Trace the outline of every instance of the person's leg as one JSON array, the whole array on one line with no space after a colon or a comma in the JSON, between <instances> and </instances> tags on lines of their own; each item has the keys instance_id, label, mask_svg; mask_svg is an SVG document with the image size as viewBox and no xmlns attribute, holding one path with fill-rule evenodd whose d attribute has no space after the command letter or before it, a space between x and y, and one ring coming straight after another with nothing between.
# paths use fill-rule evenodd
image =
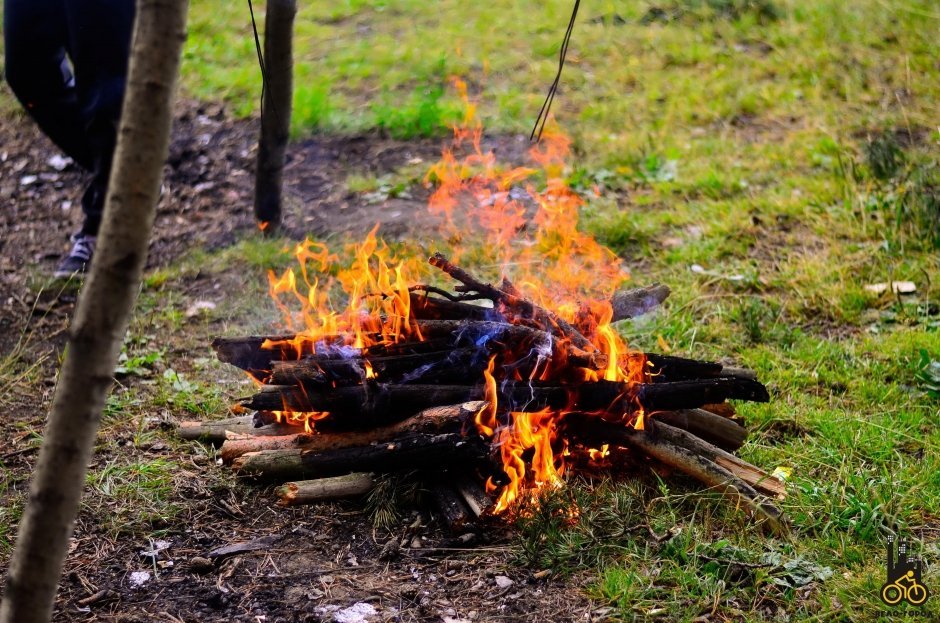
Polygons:
<instances>
[{"instance_id":1,"label":"person's leg","mask_svg":"<svg viewBox=\"0 0 940 623\"><path fill-rule=\"evenodd\" d=\"M87 140L85 123L66 58L66 50L69 40L63 0L4 0L4 40L5 76L10 88L43 132L80 166L90 170L93 166L92 150Z\"/></svg>"},{"instance_id":2,"label":"person's leg","mask_svg":"<svg viewBox=\"0 0 940 623\"><path fill-rule=\"evenodd\" d=\"M81 200L85 217L82 234L95 237L100 223L117 134L117 129L126 83L135 8L135 0L65 0L69 37L69 53L74 69L78 100L86 121L85 130L93 161L93 179Z\"/></svg>"}]
</instances>

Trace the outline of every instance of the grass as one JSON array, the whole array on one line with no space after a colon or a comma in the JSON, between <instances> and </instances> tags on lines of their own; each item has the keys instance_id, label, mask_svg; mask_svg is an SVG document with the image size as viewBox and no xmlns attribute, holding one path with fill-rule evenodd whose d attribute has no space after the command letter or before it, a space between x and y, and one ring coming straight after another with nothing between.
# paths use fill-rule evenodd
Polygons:
<instances>
[{"instance_id":1,"label":"grass","mask_svg":"<svg viewBox=\"0 0 940 623\"><path fill-rule=\"evenodd\" d=\"M719 620L877 620L884 609L877 596L883 577L883 537L895 527L915 537L930 563L940 555L940 405L929 369L940 357L940 213L936 103L940 99L938 11L928 0L822 0L666 0L659 2L594 2L582 7L555 111L560 126L574 137L575 158L568 180L588 198L582 225L631 263L637 282L666 281L675 292L664 313L621 328L633 347L701 358L728 358L756 369L774 392L770 405L741 405L740 413L753 433L741 454L759 465L792 469L790 495L783 505L795 528L792 542L764 538L713 497L674 477L568 489L520 527L518 563L564 575L588 572L589 590L617 620L690 620L707 615ZM352 0L336 3L302 3L297 24L294 134L379 130L399 138L444 134L460 109L449 78L466 79L488 129L497 132L528 131L552 77L571 2L508 2L492 7L442 0L431 9L416 0ZM245 7L238 3L210 0L193 4L183 68L183 86L191 97L227 101L236 115L256 114L260 82ZM182 283L197 271L221 272L233 265L263 288L263 270L288 263L277 241L246 240L229 249L194 254L148 277L132 334L153 336L153 326L179 335L196 349L205 331L180 316ZM113 397L116 413L160 406L182 417L219 412L224 404L211 365L184 370L168 353L148 363L154 344L131 347L127 359L139 368L155 367L143 405ZM101 467L89 485L143 507L141 521L160 514L170 464ZM407 191L421 175L363 171L348 178L349 191L381 200ZM240 328L262 326L274 313L233 303L211 312ZM918 292L908 297L870 293L865 284L914 280ZM574 522L553 511L570 501L572 495L582 512ZM940 599L934 597L919 618L940 617ZM925 582L937 594L940 583L934 564ZM15 519L0 512L0 532Z\"/></svg>"}]
</instances>

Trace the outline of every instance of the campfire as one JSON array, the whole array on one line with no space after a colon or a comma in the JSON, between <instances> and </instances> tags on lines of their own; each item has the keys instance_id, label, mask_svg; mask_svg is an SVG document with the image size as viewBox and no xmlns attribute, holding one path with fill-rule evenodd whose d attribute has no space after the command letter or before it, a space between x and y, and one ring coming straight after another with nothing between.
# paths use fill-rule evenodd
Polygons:
<instances>
[{"instance_id":1,"label":"campfire","mask_svg":"<svg viewBox=\"0 0 940 623\"><path fill-rule=\"evenodd\" d=\"M288 483L278 489L279 504L288 505L366 493L378 474L413 472L425 482L446 524L459 531L481 516L512 516L524 500L535 501L541 489L563 486L567 475L608 466L659 464L688 475L738 501L743 509L773 531L785 529L781 514L772 502L784 494L782 481L733 455L747 437L727 400L767 402L769 394L752 371L711 362L630 350L612 324L653 311L670 294L666 285L624 288L628 276L613 253L576 228L581 199L560 177L568 140L553 133L530 153L536 168L499 168L494 155L481 149L480 132L471 108L451 150L428 173L431 213L447 223L449 257L437 251L424 263L415 253L400 259L373 233L349 250L347 266L324 245L307 241L294 248L300 269L270 276L270 290L288 329L279 335L217 338L212 344L220 360L246 371L257 384L257 392L239 402L249 414L220 422L183 422L180 435L221 444L220 458L242 477ZM463 268L472 262L496 277L488 280ZM480 229L485 244L462 244ZM470 152L458 157L460 145Z\"/></svg>"}]
</instances>

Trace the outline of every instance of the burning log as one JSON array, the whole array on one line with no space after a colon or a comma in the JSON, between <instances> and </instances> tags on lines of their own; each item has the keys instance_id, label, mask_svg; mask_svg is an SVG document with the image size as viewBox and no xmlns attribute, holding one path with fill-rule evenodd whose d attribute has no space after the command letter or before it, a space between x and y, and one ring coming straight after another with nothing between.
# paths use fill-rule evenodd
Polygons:
<instances>
[{"instance_id":1,"label":"burning log","mask_svg":"<svg viewBox=\"0 0 940 623\"><path fill-rule=\"evenodd\" d=\"M596 347L583 335L569 323L555 314L515 294L511 294L478 280L466 271L452 263L440 253L436 253L428 260L431 264L464 285L456 287L457 291L468 293L476 293L492 301L494 305L503 307L520 318L529 320L541 327L556 329L577 347L588 352L596 351Z\"/></svg>"},{"instance_id":2,"label":"burning log","mask_svg":"<svg viewBox=\"0 0 940 623\"><path fill-rule=\"evenodd\" d=\"M694 408L704 404L732 399L766 402L770 398L762 384L746 379L718 377L710 379L632 385L609 381L587 382L569 386L555 386L536 383L505 381L498 388L499 403L512 411L536 411L546 408L598 411L604 410L629 412L634 410L634 400L648 412ZM267 386L241 403L244 408L263 410L289 410L299 412L329 412L332 416L331 423L359 419L370 424L392 414L407 415L438 404L451 404L487 398L485 385L412 385L377 383L368 383L363 385L320 389L293 385Z\"/></svg>"},{"instance_id":3,"label":"burning log","mask_svg":"<svg viewBox=\"0 0 940 623\"><path fill-rule=\"evenodd\" d=\"M453 530L462 530L471 520L507 509L519 491L538 482L558 481L556 463L561 445L555 434L572 433L568 440L574 450L585 453L578 440L632 449L740 500L775 531L784 529L779 510L761 495L782 496L783 483L731 454L746 438L746 429L728 417L726 400L768 401L770 395L752 371L674 356L630 352L606 322L611 311L596 302L583 304L571 322L525 298L506 277L496 286L483 282L438 253L428 261L459 282L455 295L433 286L397 284L390 292L368 293L351 306L335 332L217 340L212 344L221 360L247 370L263 386L241 406L267 413L286 413L315 424L315 433L228 439L220 453L239 476L257 479L318 478L310 482L292 482L278 491L281 505L321 499L347 490L328 477L357 472L356 495L372 485L369 474L434 469L431 481L424 481L444 521ZM655 308L670 294L667 286L655 285L616 293L610 302L614 321L634 317ZM491 499L474 474L485 473L502 489L498 502ZM362 314L361 303L379 300L370 315ZM447 481L438 476L443 468L451 471ZM493 306L470 303L485 300Z\"/></svg>"},{"instance_id":4,"label":"burning log","mask_svg":"<svg viewBox=\"0 0 940 623\"><path fill-rule=\"evenodd\" d=\"M335 380L361 380L364 374L365 362L369 362L376 374L380 374L379 367L392 375L413 371L423 365L454 356L454 368L459 366L461 356L472 360L479 355L490 355L504 351L509 344L514 349L567 358L570 365L601 371L608 366L608 357L602 353L588 352L569 343L559 343L544 331L525 326L482 320L416 320L415 325L425 339L421 341L411 341L397 345L380 345L351 354L348 348L341 352L314 353L315 344L296 335L252 336L241 338L218 338L212 343L219 360L266 378L266 382L273 384L291 383L301 377L311 384L329 384ZM343 343L340 336L322 337L317 341L327 346L332 342ZM273 370L275 376L267 378L267 370Z\"/></svg>"},{"instance_id":5,"label":"burning log","mask_svg":"<svg viewBox=\"0 0 940 623\"><path fill-rule=\"evenodd\" d=\"M470 402L462 404L429 408L405 420L381 427L360 431L352 430L340 433L299 434L277 437L252 437L226 440L222 445L220 453L224 463L229 464L245 454L277 450L294 450L321 453L379 443L392 442L398 438L413 434L432 434L448 431L456 431L465 426L468 420L487 405L482 401Z\"/></svg>"},{"instance_id":6,"label":"burning log","mask_svg":"<svg viewBox=\"0 0 940 623\"><path fill-rule=\"evenodd\" d=\"M476 437L466 437L458 433L418 434L372 445L349 447L320 452L313 450L292 449L288 450L268 450L244 454L233 461L232 468L240 476L266 480L292 478L315 478L340 474L351 471L379 471L383 472L427 468L437 469L449 465L466 465L485 460L489 452L488 444Z\"/></svg>"},{"instance_id":7,"label":"burning log","mask_svg":"<svg viewBox=\"0 0 940 623\"><path fill-rule=\"evenodd\" d=\"M281 506L291 506L302 505L345 498L362 496L369 492L374 486L374 475L369 473L356 472L340 476L293 482L288 482L276 489L276 494L278 498L277 504Z\"/></svg>"}]
</instances>

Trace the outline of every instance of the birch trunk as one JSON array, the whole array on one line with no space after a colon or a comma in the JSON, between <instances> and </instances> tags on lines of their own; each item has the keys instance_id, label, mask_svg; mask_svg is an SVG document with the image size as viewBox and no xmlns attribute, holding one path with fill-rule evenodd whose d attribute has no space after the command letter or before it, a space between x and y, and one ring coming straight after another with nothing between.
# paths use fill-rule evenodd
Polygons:
<instances>
[{"instance_id":1,"label":"birch trunk","mask_svg":"<svg viewBox=\"0 0 940 623\"><path fill-rule=\"evenodd\" d=\"M139 289L168 146L173 97L178 74L180 54L185 35L187 0L139 0L127 87L114 162L98 246L71 325L69 343L60 374L24 516L21 521L0 611L0 623L36 623L50 621L60 576L74 524L100 418L126 328Z\"/></svg>"}]
</instances>

